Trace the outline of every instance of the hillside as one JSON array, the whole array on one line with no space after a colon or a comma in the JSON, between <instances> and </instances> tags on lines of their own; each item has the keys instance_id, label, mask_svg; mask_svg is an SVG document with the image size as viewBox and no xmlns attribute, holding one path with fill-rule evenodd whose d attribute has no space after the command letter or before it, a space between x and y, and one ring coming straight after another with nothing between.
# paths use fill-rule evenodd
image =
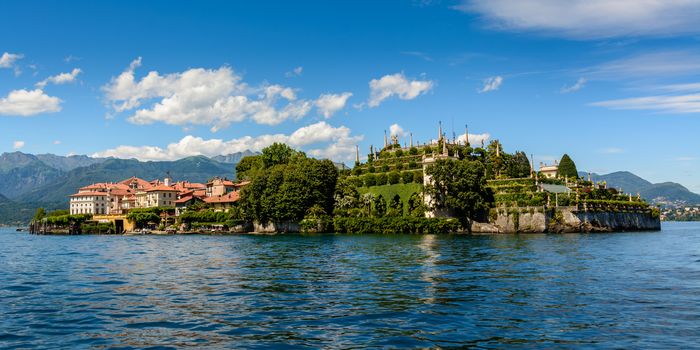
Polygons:
<instances>
[{"instance_id":1,"label":"hillside","mask_svg":"<svg viewBox=\"0 0 700 350\"><path fill-rule=\"evenodd\" d=\"M690 191L685 187L677 183L669 182L654 184L630 172L624 171L621 171L603 175L592 174L592 181L605 181L610 187L621 188L626 192L633 193L638 193L647 200L655 204L674 205L695 205L700 204L700 195ZM579 172L579 176L587 177L587 173Z\"/></svg>"},{"instance_id":2,"label":"hillside","mask_svg":"<svg viewBox=\"0 0 700 350\"><path fill-rule=\"evenodd\" d=\"M143 162L133 159L108 159L101 163L74 169L58 177L55 181L36 188L22 195L21 202L27 202L48 203L67 202L67 196L75 192L79 188L97 182L116 182L134 176L149 180L158 178L163 179L168 172L175 181L184 180L195 182L204 182L215 176L225 176L231 178L235 177L235 166L218 162L203 156L194 156L175 161L155 161Z\"/></svg>"},{"instance_id":3,"label":"hillside","mask_svg":"<svg viewBox=\"0 0 700 350\"><path fill-rule=\"evenodd\" d=\"M0 194L11 198L15 198L20 195L37 186L42 186L54 181L64 173L62 171L51 167L47 165L34 156L17 152L0 154Z\"/></svg>"},{"instance_id":4,"label":"hillside","mask_svg":"<svg viewBox=\"0 0 700 350\"><path fill-rule=\"evenodd\" d=\"M226 155L221 155L212 157L210 158L214 160L222 163L231 164L235 164L239 163L242 158L248 156L253 156L259 154L258 152L253 152L247 149L246 151L234 153Z\"/></svg>"}]
</instances>

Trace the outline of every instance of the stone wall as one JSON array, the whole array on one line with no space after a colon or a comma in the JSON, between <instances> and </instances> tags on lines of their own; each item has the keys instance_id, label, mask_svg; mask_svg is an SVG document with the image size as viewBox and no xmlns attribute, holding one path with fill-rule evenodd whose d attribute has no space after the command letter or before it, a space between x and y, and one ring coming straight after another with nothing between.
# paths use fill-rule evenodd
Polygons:
<instances>
[{"instance_id":1,"label":"stone wall","mask_svg":"<svg viewBox=\"0 0 700 350\"><path fill-rule=\"evenodd\" d=\"M650 213L616 212L586 212L573 210L567 207L555 210L535 211L525 208L514 208L497 210L496 215L491 217L490 223L486 224L472 225L472 232L492 233L495 231L499 233L546 233L603 232L628 231L647 231L660 230L660 219L652 217Z\"/></svg>"}]
</instances>

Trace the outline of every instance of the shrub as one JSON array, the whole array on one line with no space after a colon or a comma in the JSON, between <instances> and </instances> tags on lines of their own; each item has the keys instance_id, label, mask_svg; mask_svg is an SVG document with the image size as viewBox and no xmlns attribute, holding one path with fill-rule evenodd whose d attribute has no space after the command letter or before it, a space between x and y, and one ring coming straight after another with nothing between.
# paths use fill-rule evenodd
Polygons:
<instances>
[{"instance_id":1,"label":"shrub","mask_svg":"<svg viewBox=\"0 0 700 350\"><path fill-rule=\"evenodd\" d=\"M375 167L373 165L369 165L368 170L369 173L375 173Z\"/></svg>"},{"instance_id":2,"label":"shrub","mask_svg":"<svg viewBox=\"0 0 700 350\"><path fill-rule=\"evenodd\" d=\"M417 155L418 153L418 149L415 147L411 147L409 150L409 154L412 155Z\"/></svg>"},{"instance_id":3,"label":"shrub","mask_svg":"<svg viewBox=\"0 0 700 350\"><path fill-rule=\"evenodd\" d=\"M389 168L387 164L382 164L381 168L381 172L388 172L389 170Z\"/></svg>"},{"instance_id":4,"label":"shrub","mask_svg":"<svg viewBox=\"0 0 700 350\"><path fill-rule=\"evenodd\" d=\"M408 165L409 169L413 169L417 168L417 164L414 160L410 160L412 161L409 161Z\"/></svg>"},{"instance_id":5,"label":"shrub","mask_svg":"<svg viewBox=\"0 0 700 350\"><path fill-rule=\"evenodd\" d=\"M333 221L334 230L338 233L371 233L394 234L402 233L415 234L427 234L450 233L460 232L462 228L458 220L450 218L399 217L335 217Z\"/></svg>"},{"instance_id":6,"label":"shrub","mask_svg":"<svg viewBox=\"0 0 700 350\"><path fill-rule=\"evenodd\" d=\"M365 186L369 187L377 185L376 184L376 175L375 175L371 173L363 176L363 181Z\"/></svg>"},{"instance_id":7,"label":"shrub","mask_svg":"<svg viewBox=\"0 0 700 350\"><path fill-rule=\"evenodd\" d=\"M379 186L387 184L388 180L388 177L386 173L381 173L376 176L376 185Z\"/></svg>"},{"instance_id":8,"label":"shrub","mask_svg":"<svg viewBox=\"0 0 700 350\"><path fill-rule=\"evenodd\" d=\"M404 153L402 149L397 149L395 152L396 157L400 157L404 155Z\"/></svg>"},{"instance_id":9,"label":"shrub","mask_svg":"<svg viewBox=\"0 0 700 350\"><path fill-rule=\"evenodd\" d=\"M362 168L356 167L355 167L352 172L354 176L355 175L361 175L362 173Z\"/></svg>"},{"instance_id":10,"label":"shrub","mask_svg":"<svg viewBox=\"0 0 700 350\"><path fill-rule=\"evenodd\" d=\"M401 176L397 171L393 171L388 174L388 183L392 185L394 184L398 184L400 182Z\"/></svg>"},{"instance_id":11,"label":"shrub","mask_svg":"<svg viewBox=\"0 0 700 350\"><path fill-rule=\"evenodd\" d=\"M423 172L421 171L414 171L413 174L413 182L416 183L423 183Z\"/></svg>"},{"instance_id":12,"label":"shrub","mask_svg":"<svg viewBox=\"0 0 700 350\"><path fill-rule=\"evenodd\" d=\"M402 181L404 184L408 184L412 182L413 182L413 180L414 174L411 172L406 171L406 172L401 173Z\"/></svg>"}]
</instances>

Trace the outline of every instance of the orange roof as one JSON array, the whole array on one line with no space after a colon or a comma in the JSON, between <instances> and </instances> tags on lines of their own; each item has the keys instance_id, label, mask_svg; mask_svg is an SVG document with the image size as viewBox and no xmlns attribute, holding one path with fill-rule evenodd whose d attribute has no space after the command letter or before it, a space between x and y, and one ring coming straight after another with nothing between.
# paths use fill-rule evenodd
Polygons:
<instances>
[{"instance_id":1,"label":"orange roof","mask_svg":"<svg viewBox=\"0 0 700 350\"><path fill-rule=\"evenodd\" d=\"M129 186L134 182L136 182L137 186L135 187L142 189L150 186L149 182L140 178L135 177L131 177L131 178L121 181L118 183L123 184Z\"/></svg>"},{"instance_id":2,"label":"orange roof","mask_svg":"<svg viewBox=\"0 0 700 350\"><path fill-rule=\"evenodd\" d=\"M233 192L220 196L207 197L203 200L207 203L232 203L237 201L241 198L238 192Z\"/></svg>"},{"instance_id":3,"label":"orange roof","mask_svg":"<svg viewBox=\"0 0 700 350\"><path fill-rule=\"evenodd\" d=\"M201 197L207 196L206 195L206 190L195 190L194 192L194 196Z\"/></svg>"},{"instance_id":4,"label":"orange roof","mask_svg":"<svg viewBox=\"0 0 700 350\"><path fill-rule=\"evenodd\" d=\"M163 191L172 192L177 192L179 191L173 188L174 187L166 186L161 184L161 185L154 186L145 190L145 192Z\"/></svg>"},{"instance_id":5,"label":"orange roof","mask_svg":"<svg viewBox=\"0 0 700 350\"><path fill-rule=\"evenodd\" d=\"M196 197L189 195L191 196L186 196L179 199L175 201L176 204L183 203L185 203L191 200L196 199L200 199Z\"/></svg>"},{"instance_id":6,"label":"orange roof","mask_svg":"<svg viewBox=\"0 0 700 350\"><path fill-rule=\"evenodd\" d=\"M107 196L108 194L104 192L81 192L72 195L69 197L91 196Z\"/></svg>"}]
</instances>

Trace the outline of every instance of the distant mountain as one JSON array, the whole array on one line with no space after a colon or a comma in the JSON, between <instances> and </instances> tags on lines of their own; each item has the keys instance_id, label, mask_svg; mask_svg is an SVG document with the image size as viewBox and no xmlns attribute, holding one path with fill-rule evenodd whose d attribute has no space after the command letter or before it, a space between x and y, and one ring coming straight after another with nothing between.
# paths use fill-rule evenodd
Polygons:
<instances>
[{"instance_id":1,"label":"distant mountain","mask_svg":"<svg viewBox=\"0 0 700 350\"><path fill-rule=\"evenodd\" d=\"M77 168L65 173L52 182L35 188L21 196L18 200L25 202L50 203L65 202L67 206L67 196L76 192L78 188L97 182L116 182L134 176L148 180L157 179L163 179L168 172L174 181L186 180L193 182L204 182L215 176L235 177L235 168L229 164L221 163L204 156L195 156L173 161L155 161L143 162L133 159L108 159L101 163L94 164L86 167Z\"/></svg>"},{"instance_id":2,"label":"distant mountain","mask_svg":"<svg viewBox=\"0 0 700 350\"><path fill-rule=\"evenodd\" d=\"M39 154L35 157L45 164L55 169L63 171L69 171L74 169L104 162L109 158L94 158L84 155L59 156L52 154Z\"/></svg>"},{"instance_id":3,"label":"distant mountain","mask_svg":"<svg viewBox=\"0 0 700 350\"><path fill-rule=\"evenodd\" d=\"M0 194L12 198L14 198L37 186L42 186L55 180L64 173L63 172L46 164L34 155L17 152L0 154Z\"/></svg>"},{"instance_id":4,"label":"distant mountain","mask_svg":"<svg viewBox=\"0 0 700 350\"><path fill-rule=\"evenodd\" d=\"M226 155L221 155L212 157L210 158L214 160L223 163L231 164L235 164L239 163L242 158L248 156L252 156L260 154L259 152L253 152L249 150L245 150L247 151L233 153Z\"/></svg>"},{"instance_id":5,"label":"distant mountain","mask_svg":"<svg viewBox=\"0 0 700 350\"><path fill-rule=\"evenodd\" d=\"M672 205L696 205L700 204L700 194L693 193L683 186L677 183L669 182L654 184L630 172L623 171L602 175L592 173L591 177L593 181L605 181L609 187L622 188L626 192L635 194L638 193L647 200L655 204ZM587 178L588 174L584 172L579 172L579 175Z\"/></svg>"}]
</instances>

